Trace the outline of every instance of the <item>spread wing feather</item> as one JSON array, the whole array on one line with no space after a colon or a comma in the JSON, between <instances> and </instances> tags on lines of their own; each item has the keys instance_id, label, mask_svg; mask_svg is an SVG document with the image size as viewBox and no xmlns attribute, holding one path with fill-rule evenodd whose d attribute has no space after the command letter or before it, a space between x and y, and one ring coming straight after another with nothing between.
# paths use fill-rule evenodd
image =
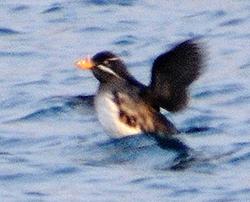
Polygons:
<instances>
[{"instance_id":1,"label":"spread wing feather","mask_svg":"<svg viewBox=\"0 0 250 202\"><path fill-rule=\"evenodd\" d=\"M191 83L199 77L203 69L203 53L199 43L198 43L193 40L187 40L178 45L171 50L162 54L156 58L153 64L152 71L151 82L149 86L151 92L154 97L154 101L156 106L160 107L172 112L176 112L182 109L187 105L188 101L188 88Z\"/></svg>"}]
</instances>

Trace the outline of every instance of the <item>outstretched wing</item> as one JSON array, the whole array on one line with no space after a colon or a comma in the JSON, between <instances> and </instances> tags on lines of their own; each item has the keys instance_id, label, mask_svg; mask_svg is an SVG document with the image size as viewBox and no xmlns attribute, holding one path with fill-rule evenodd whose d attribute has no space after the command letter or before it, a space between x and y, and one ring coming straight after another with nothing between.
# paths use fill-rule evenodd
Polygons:
<instances>
[{"instance_id":1,"label":"outstretched wing","mask_svg":"<svg viewBox=\"0 0 250 202\"><path fill-rule=\"evenodd\" d=\"M162 54L156 58L153 64L151 82L149 86L151 92L154 97L154 101L156 105L167 110L172 112L176 112L182 109L187 105L188 101L188 88L191 83L198 78L201 73L203 69L203 53L201 48L199 44L193 40L187 40L173 48L173 49L167 52Z\"/></svg>"}]
</instances>

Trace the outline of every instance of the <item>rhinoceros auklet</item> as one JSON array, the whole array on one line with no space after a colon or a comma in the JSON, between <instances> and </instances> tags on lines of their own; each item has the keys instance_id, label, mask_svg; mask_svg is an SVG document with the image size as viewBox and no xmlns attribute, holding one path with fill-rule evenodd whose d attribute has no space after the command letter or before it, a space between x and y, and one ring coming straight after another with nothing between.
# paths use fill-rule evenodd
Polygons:
<instances>
[{"instance_id":1,"label":"rhinoceros auklet","mask_svg":"<svg viewBox=\"0 0 250 202\"><path fill-rule=\"evenodd\" d=\"M108 51L99 52L91 58L87 57L76 62L76 66L81 69L87 69L91 70L100 83L99 88L94 101L98 118L103 127L112 133L114 138L143 133L154 133L163 136L169 136L179 132L176 128L164 115L160 113L160 109L162 108L171 112L177 112L183 109L187 106L189 94L188 89L191 83L199 77L203 69L203 53L200 44L193 39L182 42L172 49L160 55L154 60L153 64L150 84L148 86L141 83L134 78L128 71L123 61L116 55Z\"/></svg>"}]
</instances>

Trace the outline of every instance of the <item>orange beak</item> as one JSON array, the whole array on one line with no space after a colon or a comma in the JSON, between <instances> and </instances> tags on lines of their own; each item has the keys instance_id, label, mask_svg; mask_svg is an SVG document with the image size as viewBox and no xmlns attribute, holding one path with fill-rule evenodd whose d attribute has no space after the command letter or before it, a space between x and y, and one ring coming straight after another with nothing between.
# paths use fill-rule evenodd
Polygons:
<instances>
[{"instance_id":1,"label":"orange beak","mask_svg":"<svg viewBox=\"0 0 250 202\"><path fill-rule=\"evenodd\" d=\"M85 57L87 58L81 59L75 62L75 66L81 69L90 69L94 67L94 63L90 57L90 56Z\"/></svg>"}]
</instances>

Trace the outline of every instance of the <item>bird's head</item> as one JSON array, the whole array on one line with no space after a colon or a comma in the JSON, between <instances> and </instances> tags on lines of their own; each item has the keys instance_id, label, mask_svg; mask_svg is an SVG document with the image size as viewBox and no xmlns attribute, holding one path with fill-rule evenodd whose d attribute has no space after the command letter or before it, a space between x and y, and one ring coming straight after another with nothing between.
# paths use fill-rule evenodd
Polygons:
<instances>
[{"instance_id":1,"label":"bird's head","mask_svg":"<svg viewBox=\"0 0 250 202\"><path fill-rule=\"evenodd\" d=\"M133 76L131 76L122 60L119 57L112 53L108 51L105 51L98 53L92 57L89 56L83 59L78 60L75 64L78 68L83 69L87 69L92 70L94 75L100 82L105 82L103 83L110 81L114 79L128 79Z\"/></svg>"}]
</instances>

